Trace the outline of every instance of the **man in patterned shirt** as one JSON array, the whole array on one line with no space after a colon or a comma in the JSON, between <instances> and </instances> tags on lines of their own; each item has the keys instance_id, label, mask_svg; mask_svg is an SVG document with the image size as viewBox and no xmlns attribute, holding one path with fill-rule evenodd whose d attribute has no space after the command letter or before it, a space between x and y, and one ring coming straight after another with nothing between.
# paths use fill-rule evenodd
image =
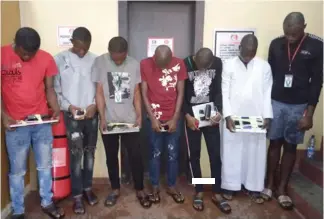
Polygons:
<instances>
[{"instance_id":1,"label":"man in patterned shirt","mask_svg":"<svg viewBox=\"0 0 324 219\"><path fill-rule=\"evenodd\" d=\"M152 151L150 162L150 177L153 188L153 192L151 195L151 201L154 203L160 202L159 189L160 163L162 148L167 146L168 154L168 165L167 174L168 194L178 203L183 203L184 199L183 195L175 189L176 180L178 173L178 158L179 148L180 126L179 120L182 106L184 91L184 81L187 77L186 70L183 60L172 56L170 48L164 45L158 46L153 57L142 60L140 64L142 81L141 86L143 99L148 115L147 121L148 127L152 127L149 131L150 146Z\"/></svg>"}]
</instances>

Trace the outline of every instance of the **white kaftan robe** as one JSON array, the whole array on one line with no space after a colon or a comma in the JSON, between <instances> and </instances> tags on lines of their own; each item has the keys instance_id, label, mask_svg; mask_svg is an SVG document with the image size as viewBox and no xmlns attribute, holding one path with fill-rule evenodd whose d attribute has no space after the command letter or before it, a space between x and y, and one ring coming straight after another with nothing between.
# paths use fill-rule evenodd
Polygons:
<instances>
[{"instance_id":1,"label":"white kaftan robe","mask_svg":"<svg viewBox=\"0 0 324 219\"><path fill-rule=\"evenodd\" d=\"M238 57L225 61L222 76L223 113L224 118L231 115L242 116L261 116L264 118L273 118L273 114L271 102L272 76L270 65L265 61L257 57L251 60L246 67ZM245 188L251 191L262 191L264 187L264 182L266 166L266 134L260 133L231 133L226 127L226 122L223 122L223 137L222 160L222 183L221 187L226 190L237 191L241 190L242 183Z\"/></svg>"}]
</instances>

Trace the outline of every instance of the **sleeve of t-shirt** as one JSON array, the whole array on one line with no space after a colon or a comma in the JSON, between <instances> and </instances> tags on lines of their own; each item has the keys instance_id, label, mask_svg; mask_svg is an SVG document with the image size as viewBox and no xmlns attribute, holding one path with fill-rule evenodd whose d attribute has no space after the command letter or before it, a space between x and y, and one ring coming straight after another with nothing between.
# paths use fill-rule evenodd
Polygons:
<instances>
[{"instance_id":1,"label":"sleeve of t-shirt","mask_svg":"<svg viewBox=\"0 0 324 219\"><path fill-rule=\"evenodd\" d=\"M142 83L140 82L142 81L141 76L140 63L137 63L136 68L135 83L136 84Z\"/></svg>"},{"instance_id":2,"label":"sleeve of t-shirt","mask_svg":"<svg viewBox=\"0 0 324 219\"><path fill-rule=\"evenodd\" d=\"M140 70L141 80L143 81L147 81L147 78L145 74L145 64L143 60L140 62Z\"/></svg>"},{"instance_id":3,"label":"sleeve of t-shirt","mask_svg":"<svg viewBox=\"0 0 324 219\"><path fill-rule=\"evenodd\" d=\"M47 63L45 75L48 77L54 76L58 74L58 69L55 61L53 57L51 56L49 56L48 65Z\"/></svg>"},{"instance_id":4,"label":"sleeve of t-shirt","mask_svg":"<svg viewBox=\"0 0 324 219\"><path fill-rule=\"evenodd\" d=\"M182 59L180 62L180 69L177 75L178 77L178 81L186 80L188 77L187 70L185 65Z\"/></svg>"},{"instance_id":5,"label":"sleeve of t-shirt","mask_svg":"<svg viewBox=\"0 0 324 219\"><path fill-rule=\"evenodd\" d=\"M98 62L99 58L98 56L94 61L94 62L91 69L91 78L92 82L101 83L103 82L103 77L100 70L99 61Z\"/></svg>"}]
</instances>

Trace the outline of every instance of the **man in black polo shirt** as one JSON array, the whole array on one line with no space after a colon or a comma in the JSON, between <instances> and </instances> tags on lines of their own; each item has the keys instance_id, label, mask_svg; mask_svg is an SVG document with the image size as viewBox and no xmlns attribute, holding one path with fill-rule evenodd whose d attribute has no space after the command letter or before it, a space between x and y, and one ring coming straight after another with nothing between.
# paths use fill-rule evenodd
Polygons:
<instances>
[{"instance_id":1,"label":"man in black polo shirt","mask_svg":"<svg viewBox=\"0 0 324 219\"><path fill-rule=\"evenodd\" d=\"M306 26L303 14L299 12L293 12L287 15L283 23L284 36L274 39L270 44L268 61L271 66L273 75L272 102L274 117L267 135L270 140L270 145L268 150L267 181L263 193L264 199L269 200L272 195L272 191L276 190L276 196L281 207L285 209L292 209L293 205L292 201L287 194L286 188L295 162L297 145L303 143L304 135L305 131L311 129L313 125L313 115L320 96L323 80L323 43L322 39L312 34L305 33L304 30ZM282 144L284 149L280 167L280 182L277 188L274 187L274 183L275 173L280 159L280 155Z\"/></svg>"}]
</instances>

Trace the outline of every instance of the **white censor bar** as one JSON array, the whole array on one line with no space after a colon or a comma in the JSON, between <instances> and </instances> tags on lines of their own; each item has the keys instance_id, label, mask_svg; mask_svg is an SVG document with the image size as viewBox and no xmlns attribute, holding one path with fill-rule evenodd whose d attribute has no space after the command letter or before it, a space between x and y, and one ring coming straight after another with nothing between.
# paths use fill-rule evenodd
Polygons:
<instances>
[{"instance_id":1,"label":"white censor bar","mask_svg":"<svg viewBox=\"0 0 324 219\"><path fill-rule=\"evenodd\" d=\"M192 183L193 185L208 184L212 185L215 184L215 178L192 178Z\"/></svg>"}]
</instances>

